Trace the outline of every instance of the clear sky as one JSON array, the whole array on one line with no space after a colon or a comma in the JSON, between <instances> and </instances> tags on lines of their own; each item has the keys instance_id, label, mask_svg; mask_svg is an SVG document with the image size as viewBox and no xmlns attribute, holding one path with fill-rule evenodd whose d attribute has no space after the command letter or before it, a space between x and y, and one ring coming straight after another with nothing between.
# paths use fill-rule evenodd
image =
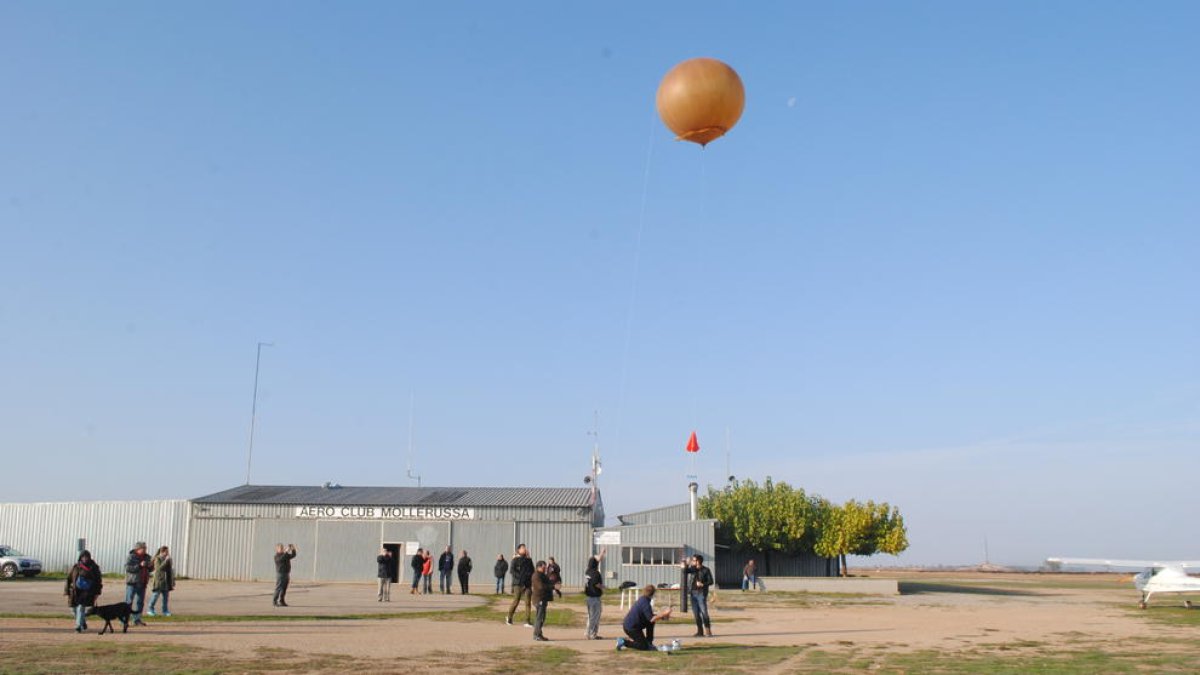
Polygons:
<instances>
[{"instance_id":1,"label":"clear sky","mask_svg":"<svg viewBox=\"0 0 1200 675\"><path fill-rule=\"evenodd\" d=\"M192 498L244 483L256 343L264 340L252 482L274 484L406 485L411 402L413 467L427 485L583 486L598 411L604 499L611 515L684 500L687 434L699 431L701 485L723 483L727 429L734 475L786 481L832 499L884 499L906 514L912 547L900 562L958 563L991 562L1034 564L1049 555L1200 558L1189 523L1200 510L1200 40L1200 4L1189 2L628 3L0 2L0 500ZM675 141L654 115L655 86L672 64L693 56L716 56L739 70L748 94L741 124L706 149Z\"/></svg>"}]
</instances>

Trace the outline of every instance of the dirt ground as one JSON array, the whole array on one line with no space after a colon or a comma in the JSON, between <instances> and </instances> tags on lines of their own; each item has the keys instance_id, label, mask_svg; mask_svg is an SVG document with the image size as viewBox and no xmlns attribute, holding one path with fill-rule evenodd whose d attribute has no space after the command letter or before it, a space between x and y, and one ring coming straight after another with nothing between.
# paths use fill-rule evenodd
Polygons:
<instances>
[{"instance_id":1,"label":"dirt ground","mask_svg":"<svg viewBox=\"0 0 1200 675\"><path fill-rule=\"evenodd\" d=\"M719 592L713 607L715 641L747 645L806 645L832 650L871 647L892 650L961 650L1005 643L1037 642L1047 649L1086 642L1104 646L1149 637L1195 640L1195 627L1154 624L1132 609L1137 598L1127 575L1061 575L908 573L901 576L902 595L891 597ZM500 619L449 621L425 617L402 618L405 613L453 610L495 604L490 596L411 596L406 588L396 588L391 603L377 603L373 584L295 584L289 594L290 608L270 607L271 585L263 583L181 581L170 601L177 620L147 618L148 627L131 629L127 635L97 637L94 621L90 635L75 635L59 581L17 580L0 583L0 615L46 615L42 618L0 618L0 640L12 648L24 643L43 645L101 639L177 644L217 650L244 659L276 649L312 655L340 655L381 660L410 659L430 654L468 656L507 647L542 648L546 645L565 647L586 654L613 651L613 640L585 641L582 627L547 627L548 643L533 643L529 628L505 625ZM660 626L656 639L661 643L675 637L691 643L694 625L684 616ZM616 596L606 598L601 634L613 638L621 634ZM325 618L285 621L262 617L355 615L356 620ZM237 620L188 621L202 615L245 617ZM118 601L119 579L101 600ZM583 613L582 602L558 603ZM394 618L361 618L373 614L398 615Z\"/></svg>"}]
</instances>

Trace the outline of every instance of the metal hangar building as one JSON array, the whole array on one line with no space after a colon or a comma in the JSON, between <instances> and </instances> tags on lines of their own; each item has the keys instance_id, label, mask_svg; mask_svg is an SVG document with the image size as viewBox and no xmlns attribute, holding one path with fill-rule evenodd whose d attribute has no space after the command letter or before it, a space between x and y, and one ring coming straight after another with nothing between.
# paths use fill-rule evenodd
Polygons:
<instances>
[{"instance_id":1,"label":"metal hangar building","mask_svg":"<svg viewBox=\"0 0 1200 675\"><path fill-rule=\"evenodd\" d=\"M526 543L534 560L554 556L564 570L565 584L575 587L574 570L582 572L593 549L592 529L604 525L604 509L598 492L588 488L508 488L347 487L330 484L317 487L245 485L192 500L188 537L188 573L197 579L274 579L273 552L276 543L295 544L300 552L292 567L293 580L358 581L375 577L377 552L387 546L403 557L408 546L433 550L435 558L450 545L456 557L466 549L474 562L477 584L491 579L491 564L501 552L508 560L518 544ZM409 572L402 560L401 575Z\"/></svg>"}]
</instances>

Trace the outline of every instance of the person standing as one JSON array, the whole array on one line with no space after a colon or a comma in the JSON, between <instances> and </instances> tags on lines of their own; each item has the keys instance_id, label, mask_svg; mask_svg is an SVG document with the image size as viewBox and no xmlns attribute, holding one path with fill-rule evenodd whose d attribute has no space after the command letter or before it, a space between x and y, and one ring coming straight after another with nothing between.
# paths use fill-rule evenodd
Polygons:
<instances>
[{"instance_id":1,"label":"person standing","mask_svg":"<svg viewBox=\"0 0 1200 675\"><path fill-rule=\"evenodd\" d=\"M432 566L433 564L431 550L425 550L422 565L422 579L423 585L422 594L432 594L432 589L431 581L432 579Z\"/></svg>"},{"instance_id":2,"label":"person standing","mask_svg":"<svg viewBox=\"0 0 1200 675\"><path fill-rule=\"evenodd\" d=\"M273 598L273 607L288 607L285 598L290 581L291 562L297 556L297 550L294 544L289 544L286 548L282 543L278 543L275 550L274 560L276 571L276 586Z\"/></svg>"},{"instance_id":3,"label":"person standing","mask_svg":"<svg viewBox=\"0 0 1200 675\"><path fill-rule=\"evenodd\" d=\"M454 567L454 557L451 546L447 546L445 551L441 554L438 561L439 581L439 585L440 591L444 594L452 593L452 574Z\"/></svg>"},{"instance_id":4,"label":"person standing","mask_svg":"<svg viewBox=\"0 0 1200 675\"><path fill-rule=\"evenodd\" d=\"M418 547L417 551L410 560L410 565L413 573L410 594L417 594L421 583L424 563L424 550Z\"/></svg>"},{"instance_id":5,"label":"person standing","mask_svg":"<svg viewBox=\"0 0 1200 675\"><path fill-rule=\"evenodd\" d=\"M536 611L533 627L533 640L538 641L549 641L544 636L542 630L545 622L548 603L554 600L554 586L546 571L548 567L546 562L538 561L534 567L534 573L532 577L531 591Z\"/></svg>"},{"instance_id":6,"label":"person standing","mask_svg":"<svg viewBox=\"0 0 1200 675\"><path fill-rule=\"evenodd\" d=\"M561 567L552 555L546 567L546 574L552 584L553 592L562 598L561 587L562 582L561 571Z\"/></svg>"},{"instance_id":7,"label":"person standing","mask_svg":"<svg viewBox=\"0 0 1200 675\"><path fill-rule=\"evenodd\" d=\"M693 637L712 637L711 622L707 605L709 588L714 582L710 569L703 564L703 555L696 554L691 557L687 576L693 615L695 620L697 629Z\"/></svg>"},{"instance_id":8,"label":"person standing","mask_svg":"<svg viewBox=\"0 0 1200 675\"><path fill-rule=\"evenodd\" d=\"M603 550L600 555L589 557L585 573L584 594L586 598L587 616L588 614L585 638L592 640L601 639L597 632L601 616L602 608L603 583L602 576L599 570L599 566L604 554Z\"/></svg>"},{"instance_id":9,"label":"person standing","mask_svg":"<svg viewBox=\"0 0 1200 675\"><path fill-rule=\"evenodd\" d=\"M85 550L80 553L76 564L69 571L66 581L65 594L75 617L75 632L81 633L87 630L86 615L86 609L94 604L96 599L101 593L103 582L100 568L92 559L89 551Z\"/></svg>"},{"instance_id":10,"label":"person standing","mask_svg":"<svg viewBox=\"0 0 1200 675\"><path fill-rule=\"evenodd\" d=\"M153 564L151 557L147 554L145 542L137 542L129 554L126 565L126 602L131 605L132 619L135 626L145 625L141 618L145 603L145 594L152 570Z\"/></svg>"},{"instance_id":11,"label":"person standing","mask_svg":"<svg viewBox=\"0 0 1200 675\"><path fill-rule=\"evenodd\" d=\"M457 564L457 570L460 583L460 590L461 594L468 594L469 590L469 577L472 570L472 562L466 550L463 550Z\"/></svg>"},{"instance_id":12,"label":"person standing","mask_svg":"<svg viewBox=\"0 0 1200 675\"><path fill-rule=\"evenodd\" d=\"M391 550L383 547L377 557L377 564L378 588L377 599L380 603L385 601L390 602L390 588L392 581L394 566L394 561Z\"/></svg>"},{"instance_id":13,"label":"person standing","mask_svg":"<svg viewBox=\"0 0 1200 675\"><path fill-rule=\"evenodd\" d=\"M745 592L748 588L757 590L757 582L756 565L755 560L751 559L745 565L743 570L742 591Z\"/></svg>"},{"instance_id":14,"label":"person standing","mask_svg":"<svg viewBox=\"0 0 1200 675\"><path fill-rule=\"evenodd\" d=\"M153 559L153 569L150 581L150 587L152 592L147 613L151 617L156 616L155 608L161 596L161 611L163 616L170 617L169 604L169 596L175 586L175 579L173 571L173 564L168 547L163 545L156 553Z\"/></svg>"},{"instance_id":15,"label":"person standing","mask_svg":"<svg viewBox=\"0 0 1200 675\"><path fill-rule=\"evenodd\" d=\"M506 620L507 625L512 625L513 616L523 597L525 601L526 616L525 627L532 627L531 619L532 583L534 568L530 559L528 550L525 544L520 544L511 562L511 572L513 576L513 586L514 600L509 610Z\"/></svg>"},{"instance_id":16,"label":"person standing","mask_svg":"<svg viewBox=\"0 0 1200 675\"><path fill-rule=\"evenodd\" d=\"M659 613L654 612L652 601L656 590L652 584L648 584L642 590L641 595L628 612L623 622L623 628L627 638L618 638L616 648L619 652L626 647L639 650L655 650L653 643L655 625L658 621L669 618L671 614L670 608Z\"/></svg>"},{"instance_id":17,"label":"person standing","mask_svg":"<svg viewBox=\"0 0 1200 675\"><path fill-rule=\"evenodd\" d=\"M508 572L509 564L505 559L502 553L499 553L494 567L495 585L495 594L505 594L505 578Z\"/></svg>"}]
</instances>

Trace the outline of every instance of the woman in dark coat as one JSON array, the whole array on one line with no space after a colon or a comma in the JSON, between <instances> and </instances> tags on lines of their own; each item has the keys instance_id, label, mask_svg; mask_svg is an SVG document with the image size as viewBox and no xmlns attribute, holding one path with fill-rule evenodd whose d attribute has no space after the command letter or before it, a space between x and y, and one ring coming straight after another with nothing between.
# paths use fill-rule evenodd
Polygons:
<instances>
[{"instance_id":1,"label":"woman in dark coat","mask_svg":"<svg viewBox=\"0 0 1200 675\"><path fill-rule=\"evenodd\" d=\"M494 568L494 575L496 578L496 594L504 594L505 578L509 568L509 564L504 558L502 553L498 555Z\"/></svg>"},{"instance_id":2,"label":"woman in dark coat","mask_svg":"<svg viewBox=\"0 0 1200 675\"><path fill-rule=\"evenodd\" d=\"M87 629L86 618L86 609L94 604L102 589L102 576L99 566L92 560L90 552L85 550L80 555L76 564L71 568L66 580L65 594L68 598L68 603L73 609L75 617L75 629L77 633L82 633Z\"/></svg>"}]
</instances>

